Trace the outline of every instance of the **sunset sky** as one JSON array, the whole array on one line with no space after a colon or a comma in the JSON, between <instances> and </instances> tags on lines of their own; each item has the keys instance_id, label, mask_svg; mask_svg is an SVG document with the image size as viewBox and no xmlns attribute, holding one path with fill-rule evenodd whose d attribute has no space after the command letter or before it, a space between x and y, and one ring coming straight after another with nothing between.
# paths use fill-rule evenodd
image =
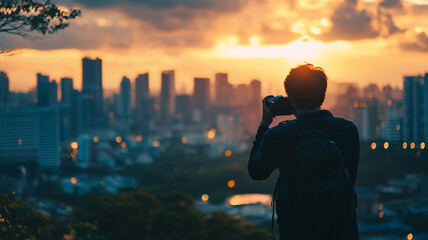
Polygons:
<instances>
[{"instance_id":1,"label":"sunset sky","mask_svg":"<svg viewBox=\"0 0 428 240\"><path fill-rule=\"evenodd\" d=\"M36 72L50 75L52 79L58 80L62 77L72 77L76 88L81 88L81 58L86 56L103 58L103 85L105 89L118 89L122 75L134 79L138 73L149 72L152 93L157 93L160 86L160 70L176 69L176 88L178 93L189 92L193 87L193 77L208 77L213 80L215 72L228 72L231 83L245 83L255 78L263 81L263 92L277 93L282 91L282 81L291 67L306 61L324 68L330 80L338 82L379 83L401 86L403 74L417 75L428 71L428 0L120 0L57 0L58 5L81 8L83 16L72 22L69 28L50 36L34 35L30 38L1 34L0 39L0 49L17 49L12 56L0 55L0 69L9 75L11 91L26 91L36 85Z\"/></svg>"}]
</instances>

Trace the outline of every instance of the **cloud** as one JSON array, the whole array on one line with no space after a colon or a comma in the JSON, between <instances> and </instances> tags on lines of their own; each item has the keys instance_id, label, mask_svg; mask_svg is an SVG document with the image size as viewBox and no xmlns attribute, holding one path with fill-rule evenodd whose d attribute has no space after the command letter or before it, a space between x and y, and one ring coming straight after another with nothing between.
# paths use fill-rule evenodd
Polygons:
<instances>
[{"instance_id":1,"label":"cloud","mask_svg":"<svg viewBox=\"0 0 428 240\"><path fill-rule=\"evenodd\" d=\"M403 7L401 0L383 0L379 3L379 7L383 8L392 9L402 9Z\"/></svg>"},{"instance_id":2,"label":"cloud","mask_svg":"<svg viewBox=\"0 0 428 240\"><path fill-rule=\"evenodd\" d=\"M414 5L410 8L412 8L412 13L418 15L426 15L428 12L428 5Z\"/></svg>"},{"instance_id":3,"label":"cloud","mask_svg":"<svg viewBox=\"0 0 428 240\"><path fill-rule=\"evenodd\" d=\"M403 32L404 30L399 28L396 24L392 16L388 11L388 9L397 8L401 2L396 0L384 0L378 5L377 12L373 12L367 9L359 9L358 0L344 0L334 11L330 18L331 22L331 28L326 32L320 35L319 38L326 41L343 40L347 40L351 41L356 40L377 38L378 37L387 37L399 32Z\"/></svg>"},{"instance_id":4,"label":"cloud","mask_svg":"<svg viewBox=\"0 0 428 240\"><path fill-rule=\"evenodd\" d=\"M345 0L336 8L331 17L331 21L332 25L331 29L326 33L320 35L320 38L324 40L356 40L370 38L375 38L380 34L374 26L373 20L373 16L369 12L364 9L360 10L357 7L357 0Z\"/></svg>"},{"instance_id":5,"label":"cloud","mask_svg":"<svg viewBox=\"0 0 428 240\"><path fill-rule=\"evenodd\" d=\"M428 37L426 33L425 32L421 32L416 35L414 40L402 42L400 45L401 49L407 51L413 51L424 52L428 52Z\"/></svg>"}]
</instances>

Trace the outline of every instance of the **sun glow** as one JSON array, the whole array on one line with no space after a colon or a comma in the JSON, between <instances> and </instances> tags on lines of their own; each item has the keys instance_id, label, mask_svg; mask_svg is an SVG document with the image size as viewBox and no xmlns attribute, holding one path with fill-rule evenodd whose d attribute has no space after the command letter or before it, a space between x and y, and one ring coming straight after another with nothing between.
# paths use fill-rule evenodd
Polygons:
<instances>
[{"instance_id":1,"label":"sun glow","mask_svg":"<svg viewBox=\"0 0 428 240\"><path fill-rule=\"evenodd\" d=\"M216 52L220 57L232 58L289 58L293 59L309 61L313 60L319 56L326 47L324 43L306 37L284 45L271 45L267 46L259 45L258 40L254 39L251 40L252 45L239 45L239 46L230 44L228 41L221 41L217 47Z\"/></svg>"}]
</instances>

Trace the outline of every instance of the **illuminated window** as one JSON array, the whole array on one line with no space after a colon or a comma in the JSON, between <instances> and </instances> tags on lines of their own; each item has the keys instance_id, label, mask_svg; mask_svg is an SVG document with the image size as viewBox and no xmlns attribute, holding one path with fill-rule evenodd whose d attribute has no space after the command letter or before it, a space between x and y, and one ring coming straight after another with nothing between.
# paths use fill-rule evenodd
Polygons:
<instances>
[{"instance_id":1,"label":"illuminated window","mask_svg":"<svg viewBox=\"0 0 428 240\"><path fill-rule=\"evenodd\" d=\"M397 124L396 126L396 130L399 131L401 128L400 124Z\"/></svg>"}]
</instances>

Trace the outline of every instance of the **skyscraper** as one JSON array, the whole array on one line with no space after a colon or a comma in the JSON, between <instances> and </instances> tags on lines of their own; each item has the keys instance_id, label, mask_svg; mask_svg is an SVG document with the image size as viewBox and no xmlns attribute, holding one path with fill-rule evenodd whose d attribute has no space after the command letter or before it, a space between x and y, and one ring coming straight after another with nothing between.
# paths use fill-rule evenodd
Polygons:
<instances>
[{"instance_id":1,"label":"skyscraper","mask_svg":"<svg viewBox=\"0 0 428 240\"><path fill-rule=\"evenodd\" d=\"M141 119L143 114L142 112L143 110L143 101L149 97L149 76L148 72L143 74L139 74L135 80L135 106L137 117L137 119Z\"/></svg>"},{"instance_id":2,"label":"skyscraper","mask_svg":"<svg viewBox=\"0 0 428 240\"><path fill-rule=\"evenodd\" d=\"M59 143L59 116L58 107L44 107L38 109L38 126L39 124L38 133L38 139L39 143L38 148L38 158L39 168L42 169L58 170L60 163L59 152L60 154Z\"/></svg>"},{"instance_id":3,"label":"skyscraper","mask_svg":"<svg viewBox=\"0 0 428 240\"><path fill-rule=\"evenodd\" d=\"M170 121L175 111L175 71L173 70L167 70L169 71L163 71L162 73L161 80L161 84L160 107L160 115L162 122L166 122Z\"/></svg>"},{"instance_id":4,"label":"skyscraper","mask_svg":"<svg viewBox=\"0 0 428 240\"><path fill-rule=\"evenodd\" d=\"M38 106L48 106L50 103L50 99L51 87L49 81L49 76L47 75L42 75L41 73L37 73L37 98Z\"/></svg>"},{"instance_id":5,"label":"skyscraper","mask_svg":"<svg viewBox=\"0 0 428 240\"><path fill-rule=\"evenodd\" d=\"M73 79L69 78L61 78L61 103L70 103L72 102L73 88Z\"/></svg>"},{"instance_id":6,"label":"skyscraper","mask_svg":"<svg viewBox=\"0 0 428 240\"><path fill-rule=\"evenodd\" d=\"M94 59L86 58L82 58L82 93L87 96L92 98L90 109L93 120L93 125L96 125L103 117L103 98L102 75L102 60L98 58Z\"/></svg>"},{"instance_id":7,"label":"skyscraper","mask_svg":"<svg viewBox=\"0 0 428 240\"><path fill-rule=\"evenodd\" d=\"M193 106L195 110L199 110L203 112L206 112L209 106L210 94L210 83L209 78L194 78L194 83L193 102Z\"/></svg>"},{"instance_id":8,"label":"skyscraper","mask_svg":"<svg viewBox=\"0 0 428 240\"><path fill-rule=\"evenodd\" d=\"M54 79L53 81L49 83L49 105L56 105L58 102L58 85Z\"/></svg>"},{"instance_id":9,"label":"skyscraper","mask_svg":"<svg viewBox=\"0 0 428 240\"><path fill-rule=\"evenodd\" d=\"M9 80L7 74L4 72L0 72L0 107L3 107L9 105L10 101L9 82Z\"/></svg>"},{"instance_id":10,"label":"skyscraper","mask_svg":"<svg viewBox=\"0 0 428 240\"><path fill-rule=\"evenodd\" d=\"M424 78L421 76L405 76L404 79L403 102L403 128L403 140L407 142L413 142L418 143L426 140L424 135L425 133L426 120L425 117L425 111L426 111L424 107L426 99L424 96L426 84L424 84Z\"/></svg>"},{"instance_id":11,"label":"skyscraper","mask_svg":"<svg viewBox=\"0 0 428 240\"><path fill-rule=\"evenodd\" d=\"M219 106L229 106L232 92L232 87L230 83L228 81L228 77L227 73L216 73L215 76L215 104Z\"/></svg>"},{"instance_id":12,"label":"skyscraper","mask_svg":"<svg viewBox=\"0 0 428 240\"><path fill-rule=\"evenodd\" d=\"M250 99L251 104L257 104L261 102L261 81L255 79L251 81L250 85L251 97L251 101Z\"/></svg>"},{"instance_id":13,"label":"skyscraper","mask_svg":"<svg viewBox=\"0 0 428 240\"><path fill-rule=\"evenodd\" d=\"M131 119L132 112L131 99L131 86L130 79L124 76L121 81L120 86L120 91L118 109L117 111L119 114L120 119L123 120L124 125L125 124L129 124Z\"/></svg>"}]
</instances>

